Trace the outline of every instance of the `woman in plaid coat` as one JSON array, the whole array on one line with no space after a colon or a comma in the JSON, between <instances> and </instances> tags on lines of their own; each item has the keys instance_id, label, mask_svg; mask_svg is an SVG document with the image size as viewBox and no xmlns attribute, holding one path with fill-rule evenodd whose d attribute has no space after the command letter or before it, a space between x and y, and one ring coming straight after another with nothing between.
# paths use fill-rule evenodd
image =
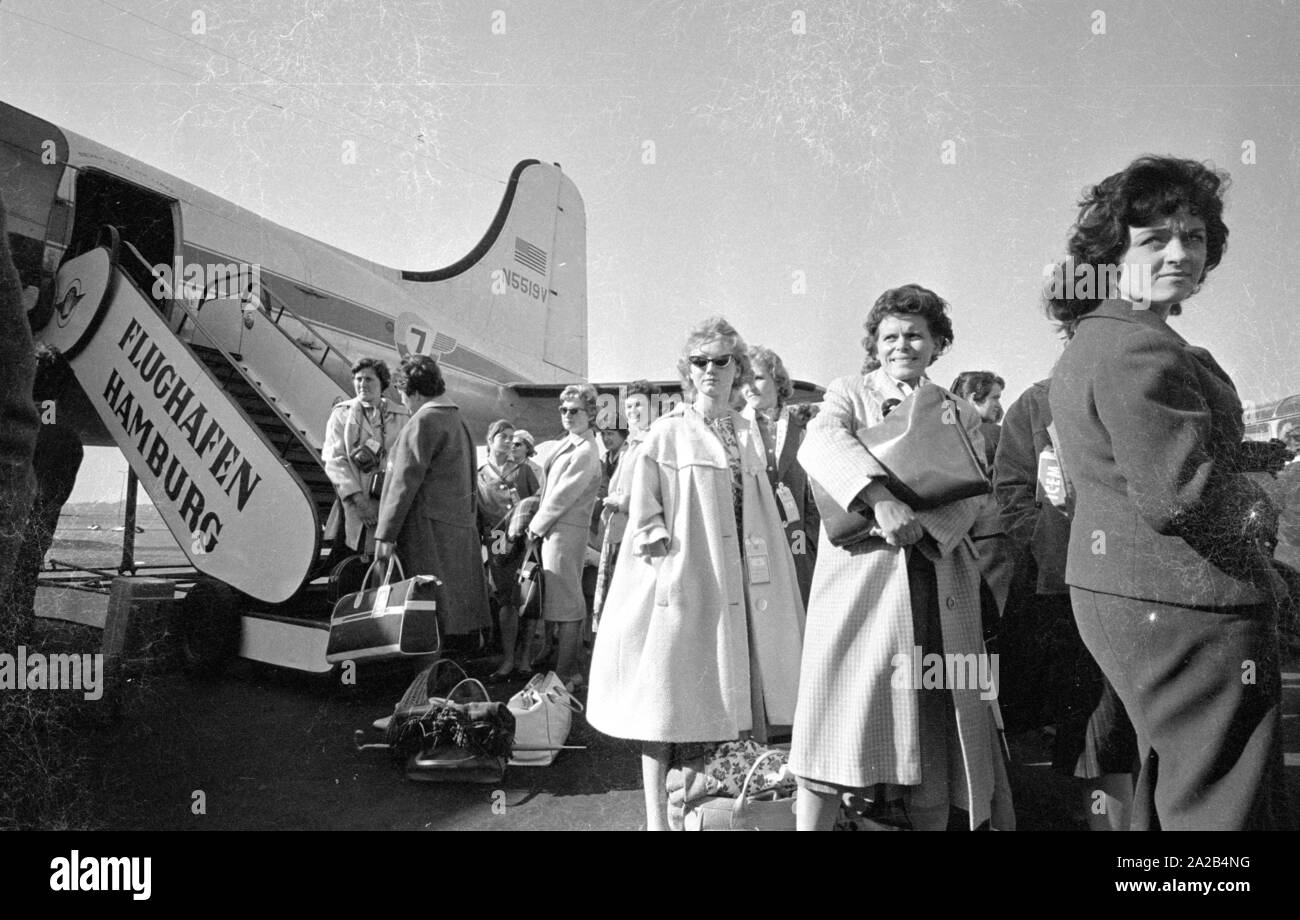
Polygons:
<instances>
[{"instance_id":1,"label":"woman in plaid coat","mask_svg":"<svg viewBox=\"0 0 1300 920\"><path fill-rule=\"evenodd\" d=\"M854 436L860 428L881 423L887 411L926 381L925 368L952 343L953 331L942 298L914 284L884 292L866 319L867 374L834 380L797 456L807 472L842 507L870 509L883 536L841 549L822 534L809 605L790 767L800 780L798 815L800 829L830 829L844 792L860 792L879 806L898 800L914 829L945 829L952 809L967 811L972 830L991 819L994 827L1007 828L1014 823L996 725L996 674L986 656L981 638L977 559L970 535L983 499L964 499L929 511L913 511L885 488L885 471ZM994 687L950 679L933 688L930 653L970 656L952 660L982 663ZM978 416L958 400L960 417L979 451Z\"/></svg>"}]
</instances>

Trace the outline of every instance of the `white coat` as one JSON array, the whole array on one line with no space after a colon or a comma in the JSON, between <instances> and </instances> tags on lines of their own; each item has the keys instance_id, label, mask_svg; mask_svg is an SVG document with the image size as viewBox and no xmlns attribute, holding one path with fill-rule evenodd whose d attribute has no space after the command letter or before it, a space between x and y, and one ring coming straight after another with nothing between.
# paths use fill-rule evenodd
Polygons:
<instances>
[{"instance_id":1,"label":"white coat","mask_svg":"<svg viewBox=\"0 0 1300 920\"><path fill-rule=\"evenodd\" d=\"M653 424L634 460L628 525L606 601L593 655L587 721L605 734L644 741L679 742L729 740L754 727L751 697L750 642L758 665L768 724L790 724L794 717L804 616L792 559L767 478L760 434L742 416L732 413L742 458L744 527L738 532L732 497L731 473L725 448L694 409L682 404ZM669 542L666 556L649 558L647 548L661 539ZM748 586L742 558L742 539L751 554ZM765 555L769 578L761 582L761 559Z\"/></svg>"},{"instance_id":2,"label":"white coat","mask_svg":"<svg viewBox=\"0 0 1300 920\"><path fill-rule=\"evenodd\" d=\"M601 472L594 431L590 428L581 434L570 433L560 440L548 455L545 468L545 484L541 487L539 506L528 527L534 536L543 538L542 557L545 589L543 597L543 618L548 621L560 622L581 621L588 615L582 588L582 573L593 506L601 484Z\"/></svg>"}]
</instances>

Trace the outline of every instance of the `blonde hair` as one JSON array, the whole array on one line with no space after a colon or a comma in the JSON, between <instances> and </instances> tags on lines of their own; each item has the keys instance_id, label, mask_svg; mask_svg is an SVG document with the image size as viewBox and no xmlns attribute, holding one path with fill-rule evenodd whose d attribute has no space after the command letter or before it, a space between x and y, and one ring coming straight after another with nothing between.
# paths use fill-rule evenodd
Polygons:
<instances>
[{"instance_id":1,"label":"blonde hair","mask_svg":"<svg viewBox=\"0 0 1300 920\"><path fill-rule=\"evenodd\" d=\"M737 369L732 385L731 400L735 400L745 384L752 383L753 373L746 343L734 327L723 317L716 315L710 317L693 327L689 332L678 363L678 370L682 382L684 399L694 399L695 391L690 376L691 365L688 359L696 348L709 342L721 340L730 342L730 350Z\"/></svg>"},{"instance_id":2,"label":"blonde hair","mask_svg":"<svg viewBox=\"0 0 1300 920\"><path fill-rule=\"evenodd\" d=\"M598 411L598 395L596 389L589 384L573 384L566 387L559 396L561 405L566 401L578 401L588 413L589 425L594 427Z\"/></svg>"},{"instance_id":3,"label":"blonde hair","mask_svg":"<svg viewBox=\"0 0 1300 920\"><path fill-rule=\"evenodd\" d=\"M783 408L788 399L793 395L794 389L791 378L780 356L770 349L761 345L754 345L749 348L749 356L752 367L763 367L776 385L777 397L777 409Z\"/></svg>"}]
</instances>

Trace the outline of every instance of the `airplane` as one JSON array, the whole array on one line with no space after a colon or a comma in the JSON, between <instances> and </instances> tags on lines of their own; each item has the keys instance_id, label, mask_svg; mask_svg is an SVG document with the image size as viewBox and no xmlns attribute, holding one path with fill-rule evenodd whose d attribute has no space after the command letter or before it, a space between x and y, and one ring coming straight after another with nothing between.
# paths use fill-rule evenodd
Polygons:
<instances>
[{"instance_id":1,"label":"airplane","mask_svg":"<svg viewBox=\"0 0 1300 920\"><path fill-rule=\"evenodd\" d=\"M1300 394L1262 402L1249 402L1244 405L1244 416L1245 434L1248 439L1266 441L1275 438L1291 444L1300 438Z\"/></svg>"},{"instance_id":2,"label":"airplane","mask_svg":"<svg viewBox=\"0 0 1300 920\"><path fill-rule=\"evenodd\" d=\"M433 270L403 270L380 265L280 226L205 190L0 101L0 188L9 212L8 234L34 336L64 352L78 383L57 405L57 418L76 427L86 444L118 446L198 576L182 601L181 650L194 671L214 668L232 654L306 671L324 671L329 608L319 597L330 559L321 533L336 499L320 459L327 418L335 402L353 395L350 368L359 358L380 358L392 367L408 352L434 355L477 444L493 419L505 418L543 438L561 434L554 406L564 386L587 378L586 223L584 200L561 166L528 159L515 165L496 213L481 240L456 263ZM617 420L625 390L617 384L600 384L602 424ZM665 395L651 417L680 401L680 383L662 380ZM798 381L795 402L819 399L820 388Z\"/></svg>"}]
</instances>

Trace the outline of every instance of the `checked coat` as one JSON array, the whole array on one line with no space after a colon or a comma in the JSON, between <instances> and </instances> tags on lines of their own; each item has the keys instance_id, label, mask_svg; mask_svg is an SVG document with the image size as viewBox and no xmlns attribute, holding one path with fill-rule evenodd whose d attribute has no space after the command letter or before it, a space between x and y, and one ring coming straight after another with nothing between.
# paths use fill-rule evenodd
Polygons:
<instances>
[{"instance_id":1,"label":"checked coat","mask_svg":"<svg viewBox=\"0 0 1300 920\"><path fill-rule=\"evenodd\" d=\"M808 613L790 766L797 776L858 789L880 783L910 786L921 785L919 693L928 691L895 686L895 656L913 657L915 646L906 554L922 551L934 563L944 653L983 654L979 604L979 570L970 534L984 499L972 498L916 514L927 536L912 548L895 548L876 538L849 548L835 547L822 532ZM811 421L798 460L842 507L847 507L868 483L886 472L854 436L857 429L882 422L882 403L908 395L882 368L867 374L836 379L829 386L819 415ZM995 701L982 699L979 687L951 690L964 775L952 779L959 789L949 800L970 810L972 828L993 816L995 786L1003 790ZM977 450L984 450L978 431L979 418L963 400L955 401ZM1005 817L993 823L1004 826L1012 819Z\"/></svg>"}]
</instances>

